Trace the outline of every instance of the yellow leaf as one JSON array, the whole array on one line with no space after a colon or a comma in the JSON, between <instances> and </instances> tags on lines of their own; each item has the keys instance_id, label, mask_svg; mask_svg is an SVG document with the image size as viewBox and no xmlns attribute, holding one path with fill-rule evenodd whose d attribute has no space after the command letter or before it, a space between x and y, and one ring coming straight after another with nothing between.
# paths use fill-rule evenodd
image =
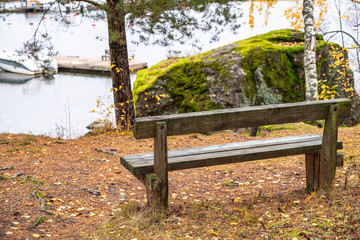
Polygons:
<instances>
[{"instance_id":1,"label":"yellow leaf","mask_svg":"<svg viewBox=\"0 0 360 240\"><path fill-rule=\"evenodd\" d=\"M131 72L134 72L134 68L131 68Z\"/></svg>"},{"instance_id":2,"label":"yellow leaf","mask_svg":"<svg viewBox=\"0 0 360 240\"><path fill-rule=\"evenodd\" d=\"M110 92L113 92L114 89L112 88L111 87Z\"/></svg>"},{"instance_id":3,"label":"yellow leaf","mask_svg":"<svg viewBox=\"0 0 360 240\"><path fill-rule=\"evenodd\" d=\"M231 222L230 224L231 226L235 226L239 224L236 222Z\"/></svg>"},{"instance_id":4,"label":"yellow leaf","mask_svg":"<svg viewBox=\"0 0 360 240\"><path fill-rule=\"evenodd\" d=\"M281 212L286 213L285 207L280 207L277 209Z\"/></svg>"},{"instance_id":5,"label":"yellow leaf","mask_svg":"<svg viewBox=\"0 0 360 240\"><path fill-rule=\"evenodd\" d=\"M33 234L32 236L35 238L39 238L41 236L38 234Z\"/></svg>"}]
</instances>

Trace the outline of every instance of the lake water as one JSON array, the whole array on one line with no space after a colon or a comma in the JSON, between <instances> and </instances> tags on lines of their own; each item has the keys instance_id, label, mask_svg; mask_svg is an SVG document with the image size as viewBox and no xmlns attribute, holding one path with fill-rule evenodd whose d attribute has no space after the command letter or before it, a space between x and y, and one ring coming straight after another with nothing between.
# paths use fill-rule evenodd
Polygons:
<instances>
[{"instance_id":1,"label":"lake water","mask_svg":"<svg viewBox=\"0 0 360 240\"><path fill-rule=\"evenodd\" d=\"M71 138L83 135L88 130L84 127L101 115L94 113L89 113L93 110L100 111L96 107L96 97L100 95L104 96L102 101L107 104L111 103L111 99L107 99L106 94L110 96L110 89L112 85L110 77L106 77L87 75L88 76L81 75L60 73L54 76L54 78L37 77L18 84L0 81L0 120L1 132L43 134L53 136L60 136L66 138Z\"/></svg>"},{"instance_id":2,"label":"lake water","mask_svg":"<svg viewBox=\"0 0 360 240\"><path fill-rule=\"evenodd\" d=\"M88 131L85 127L91 122L104 117L96 107L96 101L100 96L104 103L110 105L112 100L110 91L111 85L111 77L61 73L55 75L50 79L39 77L15 82L0 80L0 132L43 134L55 137L75 138L84 134ZM44 21L56 51L63 56L74 56L96 58L100 58L108 47L107 40L101 41L96 37L107 39L107 22L103 20L97 21L80 16L68 15L72 23L69 27L54 20L55 15L49 14ZM288 28L291 26L282 14L287 9L295 3L287 1L279 3L273 13L267 26L264 25L264 16L256 16L256 24L254 29L250 29L246 23L248 18L246 10L243 18L239 20L242 26L238 34L233 34L227 30L222 34L219 41L214 43L208 43L209 35L198 33L202 44L202 52L255 35L278 29ZM0 21L0 44L10 49L19 49L25 41L31 38L43 14L12 14L5 16L4 21ZM149 66L167 58L169 50L180 50L184 56L199 53L191 47L191 41L187 44L168 47L136 45L132 44L133 37L128 33L129 54L135 56L135 60L147 62ZM245 2L244 9L248 9L249 5ZM41 27L41 31L45 32L45 28ZM98 113L90 113L93 109Z\"/></svg>"}]
</instances>

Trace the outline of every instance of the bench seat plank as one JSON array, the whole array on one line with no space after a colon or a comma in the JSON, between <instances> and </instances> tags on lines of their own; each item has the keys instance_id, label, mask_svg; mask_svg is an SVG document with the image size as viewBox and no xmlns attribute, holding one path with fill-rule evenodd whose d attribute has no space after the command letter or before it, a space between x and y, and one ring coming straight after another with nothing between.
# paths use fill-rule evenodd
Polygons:
<instances>
[{"instance_id":1,"label":"bench seat plank","mask_svg":"<svg viewBox=\"0 0 360 240\"><path fill-rule=\"evenodd\" d=\"M293 155L303 154L316 152L320 150L322 141L322 135L314 134L307 135L278 138L226 144L185 149L168 151L168 170L172 171L191 168L202 167L248 161L272 158ZM153 162L153 153L146 153L121 157L121 164L134 174L146 174L154 172ZM342 143L338 141L337 148L342 149Z\"/></svg>"}]
</instances>

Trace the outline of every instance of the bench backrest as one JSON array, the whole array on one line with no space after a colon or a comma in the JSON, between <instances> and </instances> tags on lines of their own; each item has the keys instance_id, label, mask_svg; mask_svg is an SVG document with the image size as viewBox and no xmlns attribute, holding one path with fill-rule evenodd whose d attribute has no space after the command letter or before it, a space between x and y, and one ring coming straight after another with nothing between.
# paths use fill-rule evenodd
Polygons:
<instances>
[{"instance_id":1,"label":"bench backrest","mask_svg":"<svg viewBox=\"0 0 360 240\"><path fill-rule=\"evenodd\" d=\"M156 130L156 122L166 122L167 128L167 136L195 133L200 133L230 129L261 126L266 125L288 123L326 119L331 105L338 105L338 118L344 118L350 115L352 100L345 98L339 99L303 102L280 104L268 105L249 107L237 108L208 111L187 113L159 116L136 118L134 126L134 137L137 139L154 138Z\"/></svg>"}]
</instances>

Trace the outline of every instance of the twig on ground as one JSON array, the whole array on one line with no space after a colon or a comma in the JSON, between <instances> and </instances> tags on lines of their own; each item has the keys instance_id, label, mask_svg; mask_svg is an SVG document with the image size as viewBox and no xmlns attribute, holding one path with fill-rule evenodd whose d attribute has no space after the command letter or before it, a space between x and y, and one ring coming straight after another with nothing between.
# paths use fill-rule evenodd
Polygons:
<instances>
[{"instance_id":1,"label":"twig on ground","mask_svg":"<svg viewBox=\"0 0 360 240\"><path fill-rule=\"evenodd\" d=\"M23 172L20 172L15 174L10 178L15 179L20 176L24 174Z\"/></svg>"},{"instance_id":2,"label":"twig on ground","mask_svg":"<svg viewBox=\"0 0 360 240\"><path fill-rule=\"evenodd\" d=\"M89 192L90 194L97 195L101 195L101 193L99 191L91 189L85 188L82 189L85 190Z\"/></svg>"}]
</instances>

